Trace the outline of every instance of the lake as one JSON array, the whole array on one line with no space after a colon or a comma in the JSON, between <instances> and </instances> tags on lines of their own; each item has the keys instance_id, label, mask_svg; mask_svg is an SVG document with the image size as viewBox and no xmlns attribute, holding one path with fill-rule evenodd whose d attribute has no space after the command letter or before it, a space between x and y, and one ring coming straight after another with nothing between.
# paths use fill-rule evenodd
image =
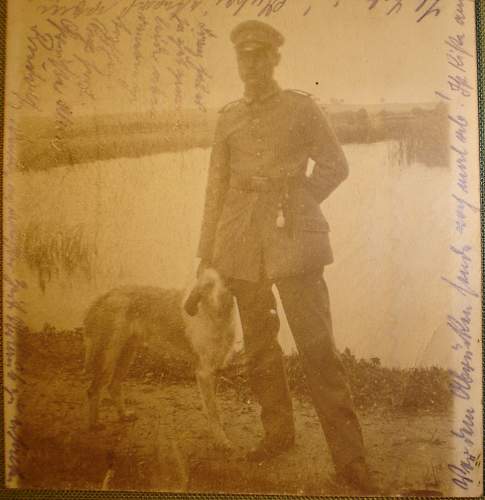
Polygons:
<instances>
[{"instance_id":1,"label":"lake","mask_svg":"<svg viewBox=\"0 0 485 500\"><path fill-rule=\"evenodd\" d=\"M131 283L171 287L185 286L192 280L196 264L195 256L210 150L194 149L181 153L167 153L136 159L117 159L14 174L17 225L24 259L19 259L18 274L29 284L24 297L27 304L26 322L32 329L40 329L47 323L61 329L80 327L85 309L95 297L114 286ZM397 143L349 145L344 147L350 166L350 176L321 206L330 224L335 262L324 271L330 290L336 342L339 348L349 347L358 357L379 357L383 364L394 366L446 364L449 342L446 326L446 311L450 310L450 292L441 279L448 266L446 250L451 234L451 170L446 168L400 163ZM286 352L295 348L284 321L279 337Z\"/></svg>"}]
</instances>

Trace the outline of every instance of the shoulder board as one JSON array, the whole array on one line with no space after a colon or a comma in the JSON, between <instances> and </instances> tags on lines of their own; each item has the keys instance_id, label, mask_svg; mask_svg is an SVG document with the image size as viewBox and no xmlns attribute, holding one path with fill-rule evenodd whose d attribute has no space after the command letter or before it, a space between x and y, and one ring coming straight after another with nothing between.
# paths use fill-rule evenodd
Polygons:
<instances>
[{"instance_id":1,"label":"shoulder board","mask_svg":"<svg viewBox=\"0 0 485 500\"><path fill-rule=\"evenodd\" d=\"M307 92L294 89L289 89L285 91L294 98L296 102L304 103L303 102L309 103L310 102L318 107L321 107L321 103L318 97L314 95Z\"/></svg>"},{"instance_id":2,"label":"shoulder board","mask_svg":"<svg viewBox=\"0 0 485 500\"><path fill-rule=\"evenodd\" d=\"M295 93L304 96L309 97L315 99L315 97L311 94L307 92L301 90L295 89L287 89L288 92Z\"/></svg>"},{"instance_id":3,"label":"shoulder board","mask_svg":"<svg viewBox=\"0 0 485 500\"><path fill-rule=\"evenodd\" d=\"M316 105L320 107L322 107L322 105L318 97L310 93L303 91L295 89L288 89L288 92L294 95L305 97L311 100Z\"/></svg>"},{"instance_id":4,"label":"shoulder board","mask_svg":"<svg viewBox=\"0 0 485 500\"><path fill-rule=\"evenodd\" d=\"M228 110L232 109L238 105L241 101L241 99L240 99L230 102L224 106L219 110L219 113L223 113L228 111Z\"/></svg>"}]
</instances>

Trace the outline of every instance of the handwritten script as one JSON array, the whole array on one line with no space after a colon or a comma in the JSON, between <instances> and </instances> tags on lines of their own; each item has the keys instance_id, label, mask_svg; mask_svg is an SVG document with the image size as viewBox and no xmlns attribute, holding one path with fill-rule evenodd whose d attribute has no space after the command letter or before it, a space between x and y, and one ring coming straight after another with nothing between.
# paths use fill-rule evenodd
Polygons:
<instances>
[{"instance_id":1,"label":"handwritten script","mask_svg":"<svg viewBox=\"0 0 485 500\"><path fill-rule=\"evenodd\" d=\"M387 16L411 9L418 23L429 17L437 17L441 12L440 4L442 0L415 0L414 2L401 0L359 0L359 7L361 7L382 12ZM268 17L277 14L290 4L287 0L216 0L216 5L224 7L231 10L233 15L236 16L242 13L255 15L259 17ZM336 8L345 4L355 6L358 0L327 0L328 5ZM304 16L311 14L313 10L313 3L309 0L307 3L301 2L304 6L301 11Z\"/></svg>"},{"instance_id":2,"label":"handwritten script","mask_svg":"<svg viewBox=\"0 0 485 500\"><path fill-rule=\"evenodd\" d=\"M15 152L16 144L19 135L13 120L6 120L6 139L5 158L3 168L4 223L3 244L3 294L4 298L3 319L3 332L4 374L3 378L6 452L5 458L6 474L6 481L15 483L17 479L22 477L21 468L21 456L28 449L21 436L21 420L18 416L21 406L19 395L24 380L22 376L22 368L17 361L17 340L23 326L21 317L25 310L25 305L21 298L21 292L27 287L26 283L15 278L18 252L16 246L17 237L16 230L16 214L12 208L15 191L10 174L17 168Z\"/></svg>"},{"instance_id":3,"label":"handwritten script","mask_svg":"<svg viewBox=\"0 0 485 500\"><path fill-rule=\"evenodd\" d=\"M453 242L449 247L449 255L455 272L449 276L442 276L443 282L451 288L454 304L462 304L458 311L448 315L447 326L452 335L451 347L456 364L449 372L450 378L449 388L456 401L464 403L457 406L459 425L451 430L451 434L458 442L458 446L461 451L458 458L448 465L452 482L462 490L469 490L474 483L474 474L479 458L476 453L476 412L473 399L473 389L477 379L475 364L473 329L473 312L480 309L480 294L476 284L479 268L476 255L480 255L479 248L474 247L476 239L475 229L479 211L471 183L472 167L469 148L470 124L464 111L466 102L471 97L473 89L468 73L469 66L474 60L465 29L467 19L463 0L458 0L455 5L454 24L456 31L448 35L444 41L446 60L449 71L444 88L436 91L436 95L454 107L448 117L451 130L451 159L454 176L454 188L450 199L454 207L453 234Z\"/></svg>"},{"instance_id":4,"label":"handwritten script","mask_svg":"<svg viewBox=\"0 0 485 500\"><path fill-rule=\"evenodd\" d=\"M9 105L17 111L38 112L55 111L57 136L52 146L61 150L63 132L71 126L72 103L84 102L88 105L102 98L106 89L114 85L125 90L127 102L137 103L149 93L152 112L156 112L174 102L182 107L182 94L186 100L185 104L205 111L205 100L209 92L210 74L204 63L204 56L210 42L216 35L208 25L200 8L202 2L134 1L91 2L81 1L67 6L60 2L40 4L36 6L38 19L27 31L27 52L21 84L10 96ZM57 96L55 100L45 99L46 95ZM193 14L198 9L201 15Z\"/></svg>"}]
</instances>

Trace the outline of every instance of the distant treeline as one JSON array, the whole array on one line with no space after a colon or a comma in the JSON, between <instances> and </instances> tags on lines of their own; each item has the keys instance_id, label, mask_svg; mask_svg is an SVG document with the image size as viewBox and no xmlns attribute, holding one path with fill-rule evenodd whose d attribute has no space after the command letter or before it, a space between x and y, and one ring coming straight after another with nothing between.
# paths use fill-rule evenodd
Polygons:
<instances>
[{"instance_id":1,"label":"distant treeline","mask_svg":"<svg viewBox=\"0 0 485 500\"><path fill-rule=\"evenodd\" d=\"M23 119L20 126L18 157L21 170L43 170L62 165L72 165L92 161L113 159L121 157L132 158L162 153L180 151L198 147L205 148L211 146L218 113L214 111L203 113L191 110L185 110L177 113L171 112L156 115L139 113L99 115L73 117L69 120L32 117ZM372 143L396 139L400 146L401 160L405 162L420 162L432 166L446 166L448 162L448 128L447 107L441 103L432 107L425 105L403 110L401 105L395 112L391 107L377 111L373 109L347 109L342 105L339 110L328 110L329 117L342 144L357 143Z\"/></svg>"},{"instance_id":2,"label":"distant treeline","mask_svg":"<svg viewBox=\"0 0 485 500\"><path fill-rule=\"evenodd\" d=\"M71 123L66 126L48 118L28 117L21 122L22 138L19 142L18 156L21 170L43 170L62 165L73 165L82 163L120 158L135 158L167 152L181 151L197 147L207 147L211 145L213 132L217 118L217 113L203 113L188 110L175 113L167 113L154 116L149 113L135 113L82 116L73 118Z\"/></svg>"},{"instance_id":3,"label":"distant treeline","mask_svg":"<svg viewBox=\"0 0 485 500\"><path fill-rule=\"evenodd\" d=\"M447 106L440 103L431 108L415 106L408 110L391 111L386 109L376 112L370 112L364 108L356 111L342 111L329 114L339 140L344 144L351 143L372 143L391 140L397 141L401 147L402 160L409 163L418 162L431 166L447 166L449 154L449 123Z\"/></svg>"}]
</instances>

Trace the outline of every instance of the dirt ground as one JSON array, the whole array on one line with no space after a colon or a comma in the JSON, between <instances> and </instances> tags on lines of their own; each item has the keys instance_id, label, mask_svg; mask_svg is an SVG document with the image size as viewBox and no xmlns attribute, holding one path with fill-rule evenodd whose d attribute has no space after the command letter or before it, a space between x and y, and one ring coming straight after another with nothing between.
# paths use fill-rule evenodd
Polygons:
<instances>
[{"instance_id":1,"label":"dirt ground","mask_svg":"<svg viewBox=\"0 0 485 500\"><path fill-rule=\"evenodd\" d=\"M68 366L55 360L46 353L39 352L26 358L20 413L22 437L28 449L22 457L23 488L143 490L257 493L278 493L316 495L346 495L354 493L346 486L336 482L330 456L316 414L310 402L294 398L297 433L297 445L294 450L262 464L249 463L244 459L245 452L257 443L262 434L257 405L251 401L242 401L231 388L219 392L218 397L227 433L235 446L235 451L228 454L215 449L211 442L195 383L169 383L162 381L129 379L124 386L127 406L137 413L138 419L131 423L118 423L115 410L109 399L103 399L101 409L106 429L94 432L87 431L86 381L81 378L80 362ZM394 495L426 490L447 494L446 466L450 448L448 438L452 423L449 415L428 413L408 415L376 409L360 413L370 468L376 480L384 492Z\"/></svg>"}]
</instances>

